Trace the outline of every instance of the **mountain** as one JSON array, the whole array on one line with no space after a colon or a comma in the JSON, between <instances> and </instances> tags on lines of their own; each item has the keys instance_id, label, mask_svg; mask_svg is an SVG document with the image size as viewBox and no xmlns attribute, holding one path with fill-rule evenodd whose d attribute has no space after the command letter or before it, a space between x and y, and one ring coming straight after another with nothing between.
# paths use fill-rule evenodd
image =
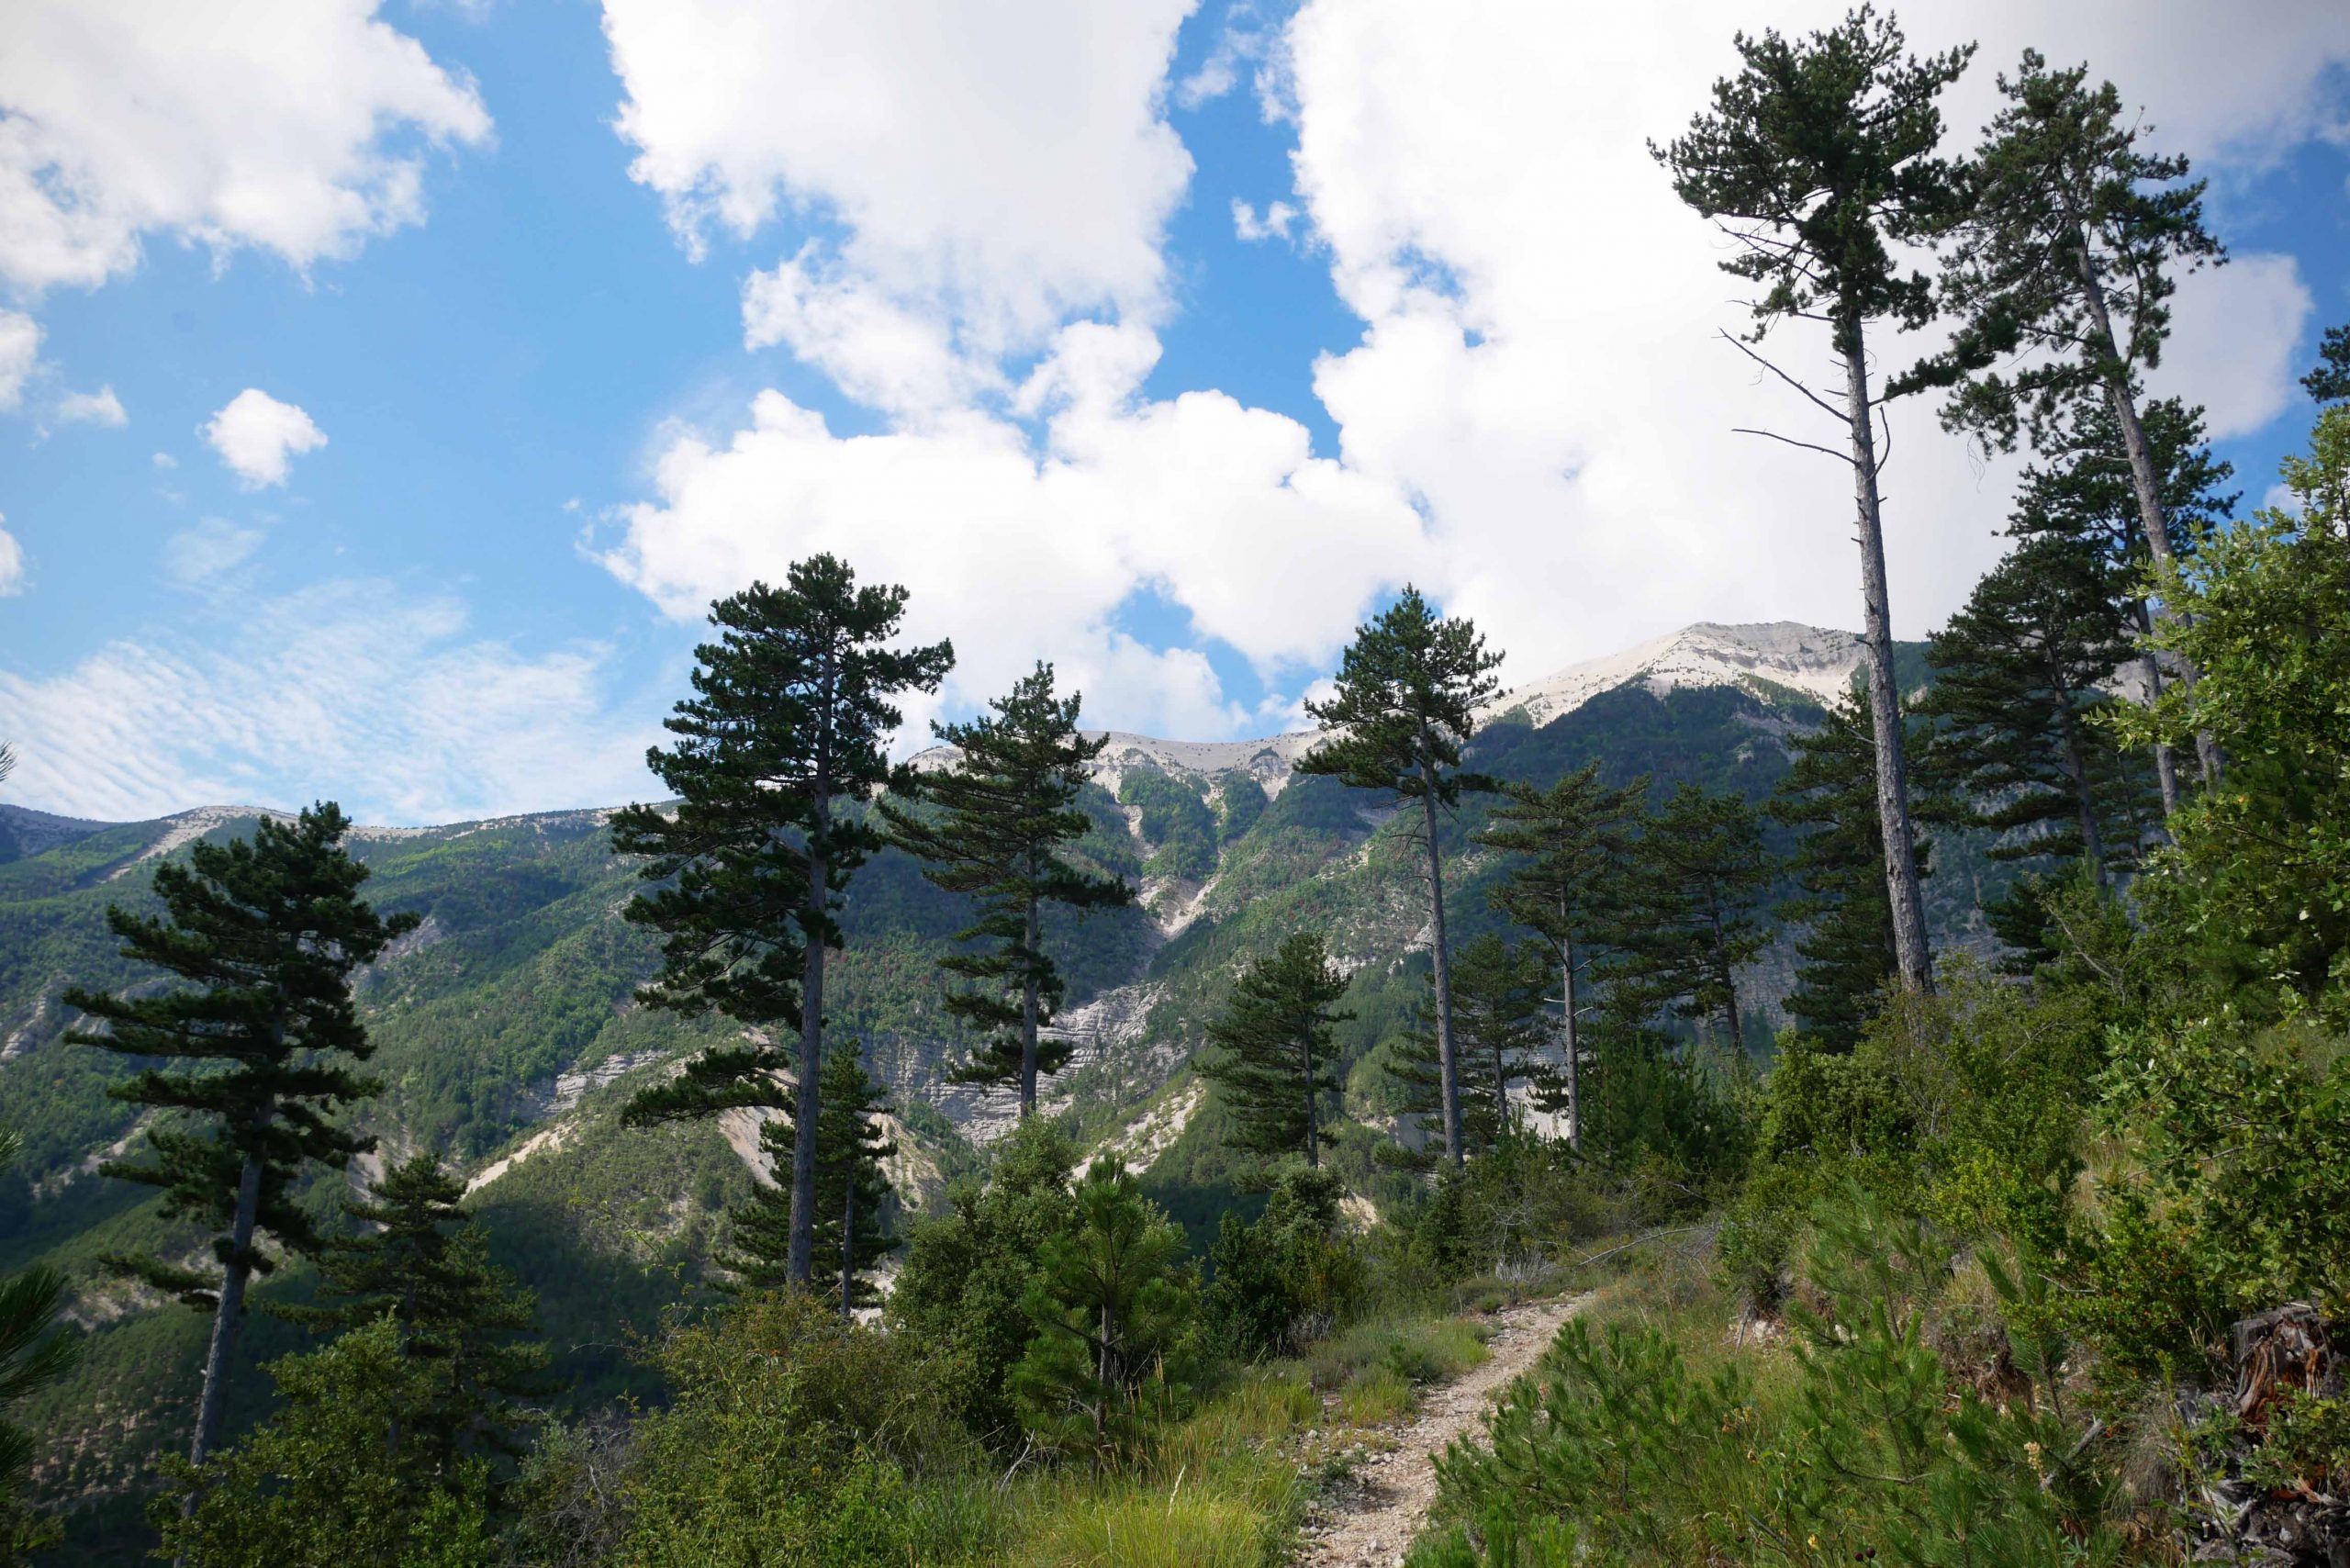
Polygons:
<instances>
[{"instance_id":1,"label":"mountain","mask_svg":"<svg viewBox=\"0 0 2350 1568\"><path fill-rule=\"evenodd\" d=\"M635 1375L618 1348L694 1278L756 1156L756 1124L746 1112L711 1127L641 1132L618 1126L618 1104L682 1055L726 1036L722 1023L647 1011L632 996L655 965L652 941L619 917L636 883L609 852L605 812L577 811L422 828L357 828L350 837L379 908L417 912L422 924L369 970L359 990L386 1089L357 1114L388 1159L428 1147L464 1171L498 1249L542 1297L543 1316L583 1398L609 1394ZM1141 907L1052 924L1047 937L1069 979L1070 1005L1057 1027L1080 1048L1046 1092L1083 1137L1137 1164L1178 1217L1203 1226L1235 1194L1215 1136L1219 1114L1184 1068L1236 969L1293 930L1320 930L1355 976L1344 1034L1352 1111L1376 1124L1389 1112L1372 1058L1401 1028L1427 959L1419 862L1388 803L1292 769L1315 737L1303 732L1245 742L1180 742L1114 733L1094 767L1083 857L1141 885ZM74 1316L92 1330L83 1369L32 1414L55 1440L41 1462L43 1484L60 1493L112 1497L185 1416L202 1324L196 1315L101 1276L96 1255L148 1244L188 1246L137 1191L96 1176L97 1164L138 1135L128 1109L105 1096L110 1059L64 1044L63 987L137 984L102 924L109 902L140 903L154 863L200 838L249 834L261 807L207 807L142 823L98 823L0 805L0 1123L25 1136L24 1156L0 1183L0 1271L47 1257L75 1275ZM1481 771L1543 782L1595 760L1610 778L1696 781L1761 799L1785 771L1785 740L1852 678L1859 645L1848 633L1777 624L1698 626L1508 690L1490 707L1470 756ZM1013 1113L1009 1095L948 1083L946 1070L969 1043L940 1005L946 986L935 966L965 913L892 852L859 873L842 916L847 942L832 962L830 1027L855 1034L898 1101L901 1198L917 1207L977 1164ZM1486 808L1472 801L1445 834L1461 941L1495 924L1483 895L1499 869L1469 841ZM1773 952L1745 978L1757 1024L1770 1025L1789 982L1786 954ZM255 1317L253 1361L299 1338L281 1323ZM297 1267L269 1289L298 1294L308 1284ZM326 1210L336 1184L319 1182L308 1200Z\"/></svg>"}]
</instances>

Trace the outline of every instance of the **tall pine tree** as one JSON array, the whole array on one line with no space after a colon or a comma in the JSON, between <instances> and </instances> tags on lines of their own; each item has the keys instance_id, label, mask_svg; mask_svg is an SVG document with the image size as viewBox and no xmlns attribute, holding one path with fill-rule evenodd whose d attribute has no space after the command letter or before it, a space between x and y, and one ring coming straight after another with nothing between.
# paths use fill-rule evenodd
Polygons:
<instances>
[{"instance_id":1,"label":"tall pine tree","mask_svg":"<svg viewBox=\"0 0 2350 1568\"><path fill-rule=\"evenodd\" d=\"M1485 788L1485 782L1460 770L1461 753L1473 729L1477 709L1499 689L1492 672L1502 661L1466 619L1440 618L1416 588L1408 585L1393 605L1360 628L1343 655L1335 694L1328 701L1306 703L1308 713L1331 733L1296 764L1299 774L1335 776L1352 787L1382 790L1420 808L1418 834L1425 853L1434 963L1433 1020L1438 1060L1442 1128L1448 1158L1457 1168L1464 1159L1451 1002L1438 810L1455 807L1464 788Z\"/></svg>"},{"instance_id":2,"label":"tall pine tree","mask_svg":"<svg viewBox=\"0 0 2350 1568\"><path fill-rule=\"evenodd\" d=\"M2152 647L2153 608L2143 589L2154 554L2148 543L2122 430L2109 399L2086 395L2076 399L2065 420L2047 421L2038 434L2044 460L2026 468L2008 532L2020 539L2050 534L2084 541L2107 559L2125 622L2141 644L2135 660L2138 682L2148 701L2158 700L2167 678ZM2172 560L2190 554L2199 535L2228 519L2238 497L2219 488L2233 475L2232 465L2214 457L2205 438L2202 410L2173 398L2149 402L2141 411L2142 432L2154 471ZM2167 745L2151 748L2165 817L2180 804L2175 763Z\"/></svg>"},{"instance_id":3,"label":"tall pine tree","mask_svg":"<svg viewBox=\"0 0 2350 1568\"><path fill-rule=\"evenodd\" d=\"M148 1131L146 1155L106 1161L101 1173L161 1190L165 1217L194 1220L212 1231L217 1276L142 1257L111 1260L128 1271L213 1317L190 1456L199 1465L218 1444L248 1284L274 1265L258 1242L264 1233L293 1252L314 1252L319 1238L292 1189L308 1166L340 1170L375 1143L339 1126L336 1113L380 1086L354 1070L374 1050L350 994L350 976L418 923L413 913L383 919L358 894L369 873L341 845L350 823L334 803L320 803L289 824L263 819L250 840L196 843L186 862L160 861L152 880L162 914L140 916L110 905L106 918L125 956L187 983L158 992L113 996L74 988L64 1000L104 1027L73 1031L67 1039L147 1063L108 1092L115 1099L165 1114Z\"/></svg>"},{"instance_id":4,"label":"tall pine tree","mask_svg":"<svg viewBox=\"0 0 2350 1568\"><path fill-rule=\"evenodd\" d=\"M1555 1098L1552 1066L1544 1048L1542 1011L1549 968L1547 952L1532 944L1510 945L1498 933L1485 933L1460 946L1453 958L1451 982L1462 1146L1472 1155L1494 1149L1516 1126L1508 1088L1515 1082L1532 1087L1546 1104ZM1405 1033L1387 1049L1384 1074L1398 1092L1397 1109L1427 1121L1441 1113L1441 1065L1434 1028L1433 980L1427 993L1414 1006ZM1425 1170L1426 1159L1388 1150L1382 1157L1409 1167Z\"/></svg>"},{"instance_id":5,"label":"tall pine tree","mask_svg":"<svg viewBox=\"0 0 2350 1568\"><path fill-rule=\"evenodd\" d=\"M39 1447L31 1434L6 1417L28 1395L64 1376L77 1361L80 1341L55 1331L68 1282L63 1273L51 1266L38 1264L0 1281L0 1562L13 1568L32 1551L53 1542L62 1532L58 1520L39 1518L30 1508L22 1492ZM13 1163L21 1147L21 1135L0 1132L0 1170Z\"/></svg>"},{"instance_id":6,"label":"tall pine tree","mask_svg":"<svg viewBox=\"0 0 2350 1568\"><path fill-rule=\"evenodd\" d=\"M1341 1088L1330 1036L1337 1024L1354 1015L1335 1006L1348 985L1318 935L1301 932L1286 937L1274 953L1251 964L1239 977L1222 1014L1207 1025L1208 1036L1220 1054L1200 1058L1196 1070L1222 1091L1237 1126L1232 1145L1269 1158L1302 1151L1309 1167L1318 1166L1326 1104Z\"/></svg>"},{"instance_id":7,"label":"tall pine tree","mask_svg":"<svg viewBox=\"0 0 2350 1568\"><path fill-rule=\"evenodd\" d=\"M1967 602L1929 643L1935 678L1920 711L1937 722L1936 766L1953 789L1974 801L1974 824L2021 837L1997 853L2081 862L2100 889L2113 868L2134 866L2142 816L2131 796L2133 779L2106 729L2093 721L2117 668L2134 653L2108 560L2085 542L2056 534L2025 540L1977 584Z\"/></svg>"},{"instance_id":8,"label":"tall pine tree","mask_svg":"<svg viewBox=\"0 0 2350 1568\"><path fill-rule=\"evenodd\" d=\"M1753 959L1768 939L1759 917L1759 902L1773 876L1757 812L1737 797L1684 783L1645 822L1634 850L1623 953L1611 968L1630 994L1688 1019L1723 1022L1734 1058L1743 1059L1746 1050L1735 972Z\"/></svg>"},{"instance_id":9,"label":"tall pine tree","mask_svg":"<svg viewBox=\"0 0 2350 1568\"><path fill-rule=\"evenodd\" d=\"M1848 1054L1857 1043L1880 995L1897 977L1879 820L1873 808L1874 747L1866 701L1849 694L1828 708L1819 726L1790 742L1791 767L1766 808L1773 818L1799 834L1788 869L1796 891L1775 906L1780 920L1803 927L1796 942L1795 984L1785 1005L1804 1032L1832 1051ZM1916 851L1920 879L1929 872L1929 845L1921 837ZM1915 727L1908 747L1912 756L1924 755Z\"/></svg>"},{"instance_id":10,"label":"tall pine tree","mask_svg":"<svg viewBox=\"0 0 2350 1568\"><path fill-rule=\"evenodd\" d=\"M1559 1099L1566 1117L1570 1146L1582 1148L1582 1019L1587 1009L1580 981L1583 971L1606 946L1616 890L1624 868L1630 825L1639 818L1647 779L1615 789L1600 784L1596 763L1564 777L1547 790L1523 783L1510 785L1478 842L1516 857L1492 901L1498 912L1539 935L1551 947L1561 982Z\"/></svg>"},{"instance_id":11,"label":"tall pine tree","mask_svg":"<svg viewBox=\"0 0 2350 1568\"><path fill-rule=\"evenodd\" d=\"M2169 327L2176 273L2224 258L2202 219L2203 181L2188 181L2188 160L2141 150L2153 127L2128 113L2110 82L2089 89L2087 66L2052 70L2040 53L2026 50L2016 75L1998 78L2008 106L1992 120L1971 171L1972 202L1954 236L1940 289L1945 306L1963 321L1950 351L1921 367L1912 382L1955 381L1945 421L2008 449L2025 427L2042 447L2084 392L2105 398L2120 430L2144 543L2164 573L2176 567L2159 469L2141 416L2142 376L2157 366ZM2220 758L2207 740L2197 744L2207 785L2216 778ZM2170 614L2158 599L2156 620Z\"/></svg>"},{"instance_id":12,"label":"tall pine tree","mask_svg":"<svg viewBox=\"0 0 2350 1568\"><path fill-rule=\"evenodd\" d=\"M1965 190L1955 168L1933 156L1942 132L1938 96L1964 71L1972 45L1919 60L1908 55L1898 25L1863 6L1836 28L1793 43L1774 31L1736 38L1744 68L1714 86L1714 112L1697 117L1687 135L1653 152L1669 170L1681 199L1719 225L1739 251L1722 268L1762 286L1753 340L1786 319L1825 320L1843 386L1824 395L1774 365L1773 373L1841 425L1853 476L1863 597L1863 637L1876 747L1875 789L1884 840L1898 848L1886 862L1901 979L1907 989L1930 990L1931 962L1913 854L1915 837L1892 644L1874 423L1881 404L1908 388L1897 383L1874 394L1869 378L1866 330L1879 320L1915 330L1935 314L1931 281L1903 267L1895 249L1944 229L1962 208Z\"/></svg>"},{"instance_id":13,"label":"tall pine tree","mask_svg":"<svg viewBox=\"0 0 2350 1568\"><path fill-rule=\"evenodd\" d=\"M663 971L639 993L650 1004L693 1014L713 1008L751 1030L751 1044L703 1052L679 1078L638 1093L626 1113L637 1124L701 1116L737 1107L789 1107L798 1126L819 1125L826 949L842 939L834 912L853 873L882 845L881 834L854 806L902 775L882 750L901 718L895 702L903 692L934 690L953 661L950 644L897 649L908 593L901 587L858 587L848 566L824 554L791 566L782 589L761 584L713 604L711 619L720 636L696 650L695 691L666 722L677 744L648 753L648 766L680 798L674 810L636 804L613 814L614 853L644 857L639 872L655 889L630 902L626 917L663 935ZM817 1139L794 1145L787 1279L803 1287L812 1277ZM798 1034L796 1053L767 1042L763 1031L782 1025Z\"/></svg>"},{"instance_id":14,"label":"tall pine tree","mask_svg":"<svg viewBox=\"0 0 2350 1568\"><path fill-rule=\"evenodd\" d=\"M1088 832L1091 819L1077 806L1091 762L1107 737L1086 738L1078 728L1082 694L1058 697L1052 666L1041 663L1005 697L990 701L990 711L967 722L934 724L935 737L959 754L951 765L904 781L898 793L928 803L924 812L887 800L881 805L898 843L924 862L924 875L935 887L973 900L979 918L957 938L979 947L941 959L942 968L979 983L947 997L948 1013L991 1034L957 1076L963 1082L1017 1083L1022 1117L1035 1112L1038 1077L1066 1064L1071 1047L1041 1036L1066 997L1066 985L1044 944L1043 919L1046 904L1094 910L1132 902L1134 891L1123 879L1073 865L1061 852Z\"/></svg>"},{"instance_id":15,"label":"tall pine tree","mask_svg":"<svg viewBox=\"0 0 2350 1568\"><path fill-rule=\"evenodd\" d=\"M317 1305L276 1306L278 1315L314 1327L351 1331L388 1316L400 1354L425 1369L397 1417L397 1445L420 1450L427 1471L452 1475L464 1458L519 1454L520 1431L536 1421L528 1404L553 1391L544 1375L551 1355L536 1334L535 1296L490 1259L486 1233L461 1206L465 1189L429 1152L420 1151L371 1183L364 1198L344 1200L344 1212L364 1229L325 1238L315 1257L327 1298Z\"/></svg>"},{"instance_id":16,"label":"tall pine tree","mask_svg":"<svg viewBox=\"0 0 2350 1568\"><path fill-rule=\"evenodd\" d=\"M886 1223L890 1185L881 1164L898 1152L878 1118L890 1106L886 1091L867 1075L856 1040L843 1037L830 1042L823 1069L817 1135L816 1221L813 1246L817 1265L830 1274L842 1316L880 1299L872 1271L899 1243ZM772 1182L757 1182L751 1196L731 1213L732 1246L716 1260L733 1277L722 1288L736 1292L774 1288L789 1282L789 1194ZM787 1116L764 1122L759 1142L775 1170L789 1170L796 1140L795 1126Z\"/></svg>"}]
</instances>

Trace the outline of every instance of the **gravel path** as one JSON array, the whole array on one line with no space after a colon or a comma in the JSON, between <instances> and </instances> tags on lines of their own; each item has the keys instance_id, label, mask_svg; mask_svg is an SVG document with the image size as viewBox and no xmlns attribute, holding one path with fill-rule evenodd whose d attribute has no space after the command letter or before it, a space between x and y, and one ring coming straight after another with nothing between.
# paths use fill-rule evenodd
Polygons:
<instances>
[{"instance_id":1,"label":"gravel path","mask_svg":"<svg viewBox=\"0 0 2350 1568\"><path fill-rule=\"evenodd\" d=\"M1488 1361L1455 1382L1424 1391L1416 1415L1407 1423L1390 1429L1394 1442L1385 1451L1366 1455L1351 1477L1333 1489L1308 1520L1300 1562L1304 1568L1391 1568L1402 1562L1437 1495L1432 1461L1455 1438L1476 1430L1492 1398L1540 1359L1566 1318L1580 1306L1580 1297L1524 1302L1501 1312Z\"/></svg>"}]
</instances>

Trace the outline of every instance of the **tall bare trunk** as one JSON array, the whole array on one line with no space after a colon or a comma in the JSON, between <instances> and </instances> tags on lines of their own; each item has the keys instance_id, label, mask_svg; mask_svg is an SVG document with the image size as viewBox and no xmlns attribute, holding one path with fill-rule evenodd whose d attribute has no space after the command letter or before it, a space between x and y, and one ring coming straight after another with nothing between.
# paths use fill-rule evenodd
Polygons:
<instances>
[{"instance_id":1,"label":"tall bare trunk","mask_svg":"<svg viewBox=\"0 0 2350 1568\"><path fill-rule=\"evenodd\" d=\"M1318 1168L1318 1112L1315 1081L1315 1065L1312 1052L1311 1031L1310 1027L1301 1038L1300 1045L1304 1090L1305 1132L1305 1153L1309 1169Z\"/></svg>"},{"instance_id":2,"label":"tall bare trunk","mask_svg":"<svg viewBox=\"0 0 2350 1568\"><path fill-rule=\"evenodd\" d=\"M853 1158L847 1170L843 1213L843 1234L839 1291L841 1314L845 1322L852 1318L855 1269L856 1175Z\"/></svg>"},{"instance_id":3,"label":"tall bare trunk","mask_svg":"<svg viewBox=\"0 0 2350 1568\"><path fill-rule=\"evenodd\" d=\"M2102 357L2102 375L2110 404L2122 434L2143 532L2154 562L2166 573L2176 569L2177 561L2168 538L2166 514L2129 375L2111 325L2106 296L2086 232L2076 255L2086 303ZM2205 789L2214 788L2221 771L2221 758L2209 732L2197 732L2198 758ZM2191 664L2181 662L2179 676L2191 696L2199 675ZM2155 618L2166 623L2174 619L2177 612L2159 599L2152 605ZM2176 809L2176 782L2165 792L2165 814Z\"/></svg>"},{"instance_id":4,"label":"tall bare trunk","mask_svg":"<svg viewBox=\"0 0 2350 1568\"><path fill-rule=\"evenodd\" d=\"M1582 1117L1575 954L1572 937L1561 942L1562 979L1562 1030L1566 1079L1568 1138L1571 1148L1580 1152L1582 1142Z\"/></svg>"},{"instance_id":5,"label":"tall bare trunk","mask_svg":"<svg viewBox=\"0 0 2350 1568\"><path fill-rule=\"evenodd\" d=\"M1040 942L1039 899L1032 892L1027 899L1023 936L1029 963L1023 988L1022 1056L1019 1079L1020 1115L1024 1120L1035 1112L1037 1100L1039 1009L1039 981L1033 963ZM1035 857L1032 852L1029 863L1032 887L1036 874Z\"/></svg>"},{"instance_id":6,"label":"tall bare trunk","mask_svg":"<svg viewBox=\"0 0 2350 1568\"><path fill-rule=\"evenodd\" d=\"M2107 887L2105 854L2080 738L2077 717L2066 691L2053 683L2058 710L2065 765L2074 791L2078 827L2082 834L2083 853L2091 868L2095 884L2101 893Z\"/></svg>"},{"instance_id":7,"label":"tall bare trunk","mask_svg":"<svg viewBox=\"0 0 2350 1568\"><path fill-rule=\"evenodd\" d=\"M812 1282L818 1127L826 954L819 923L811 922L806 935L802 986L802 1014L795 1103L789 1235L787 1260L787 1282L795 1287L808 1289ZM809 898L811 915L824 908L828 892L826 858L820 847L829 803L819 794L808 859Z\"/></svg>"},{"instance_id":8,"label":"tall bare trunk","mask_svg":"<svg viewBox=\"0 0 2350 1568\"><path fill-rule=\"evenodd\" d=\"M256 1226L263 1168L260 1158L248 1156L241 1170L236 1204L214 1322L208 1342L196 1422L190 1450L190 1462L201 1466L217 1447L222 1427L234 1350L241 1327L243 1302L252 1271L251 1256ZM187 1502L192 1511L195 1499L192 1494Z\"/></svg>"},{"instance_id":9,"label":"tall bare trunk","mask_svg":"<svg viewBox=\"0 0 2350 1568\"><path fill-rule=\"evenodd\" d=\"M1909 804L1900 704L1895 678L1876 456L1862 324L1849 318L1839 326L1838 347L1846 363L1847 398L1864 603L1864 644L1874 738L1876 795L1898 973L1904 990L1925 993L1932 989L1931 962L1916 868L1915 834Z\"/></svg>"},{"instance_id":10,"label":"tall bare trunk","mask_svg":"<svg viewBox=\"0 0 2350 1568\"><path fill-rule=\"evenodd\" d=\"M1424 725L1420 766L1431 913L1437 1036L1438 1050L1441 1111L1447 1159L1457 1170L1464 1163L1458 1081L1449 996L1449 973L1438 825L1435 771L1428 754Z\"/></svg>"}]
</instances>

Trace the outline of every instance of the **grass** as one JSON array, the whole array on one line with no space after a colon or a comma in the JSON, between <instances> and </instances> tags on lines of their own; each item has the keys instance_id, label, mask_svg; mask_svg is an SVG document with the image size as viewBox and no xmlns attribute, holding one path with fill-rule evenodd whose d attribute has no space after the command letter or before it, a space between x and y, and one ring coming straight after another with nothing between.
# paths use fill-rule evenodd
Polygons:
<instances>
[{"instance_id":1,"label":"grass","mask_svg":"<svg viewBox=\"0 0 2350 1568\"><path fill-rule=\"evenodd\" d=\"M1361 1427L1382 1425L1395 1421L1409 1414L1417 1403L1413 1384L1386 1365L1376 1365L1360 1371L1340 1392L1337 1409L1342 1419L1350 1425Z\"/></svg>"}]
</instances>

